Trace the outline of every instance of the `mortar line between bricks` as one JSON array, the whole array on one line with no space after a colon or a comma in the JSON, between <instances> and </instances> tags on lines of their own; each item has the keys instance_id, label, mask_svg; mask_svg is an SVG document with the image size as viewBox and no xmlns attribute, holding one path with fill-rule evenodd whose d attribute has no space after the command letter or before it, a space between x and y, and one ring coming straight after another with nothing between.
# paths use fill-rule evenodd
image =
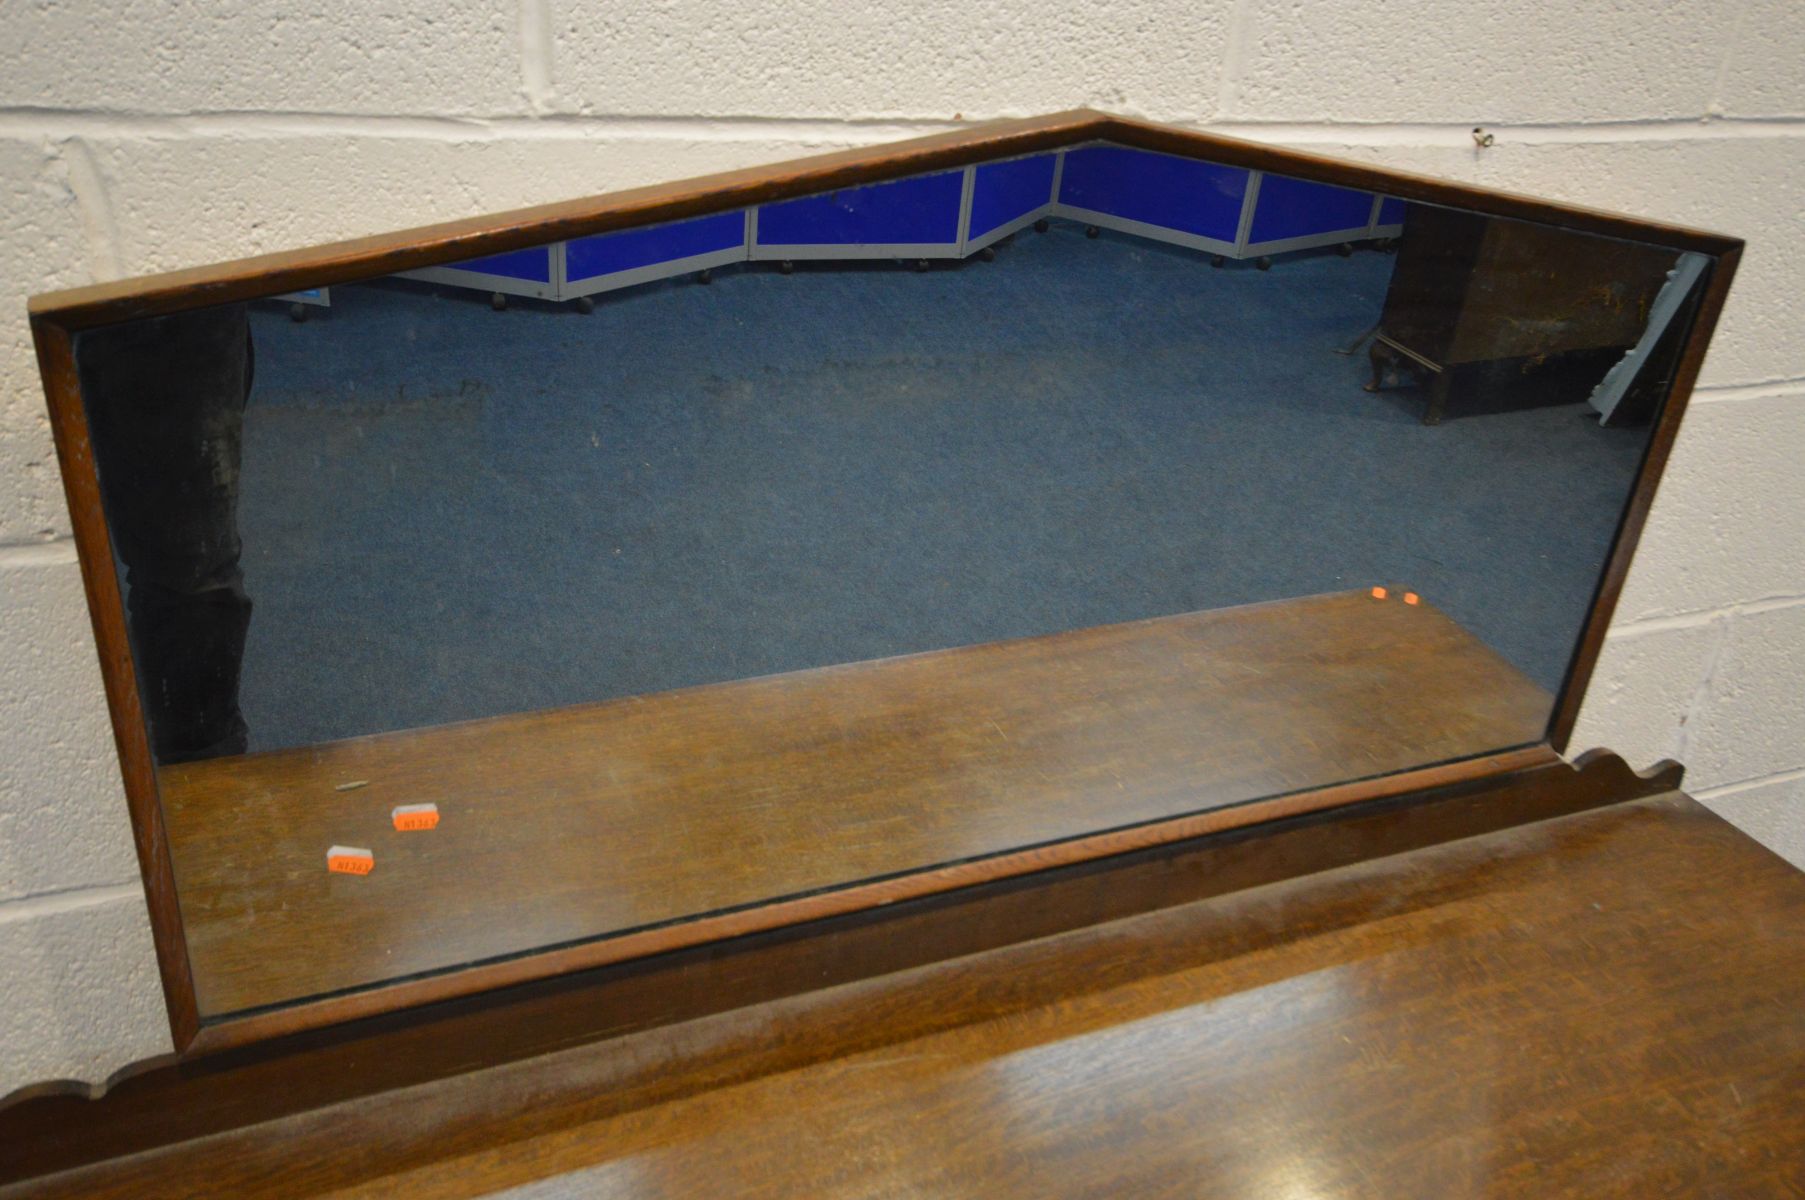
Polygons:
<instances>
[{"instance_id":1,"label":"mortar line between bricks","mask_svg":"<svg viewBox=\"0 0 1805 1200\"><path fill-rule=\"evenodd\" d=\"M1444 142L1471 151L1471 130L1476 122L1495 134L1498 148L1520 145L1605 144L1632 142L1708 141L1800 136L1805 133L1805 117L1752 118L1688 117L1614 121L1525 122L1513 124L1507 120L1450 122L1288 122L1239 119L1208 122L1176 122L1184 127L1284 144L1308 143L1365 146L1419 146Z\"/></svg>"},{"instance_id":2,"label":"mortar line between bricks","mask_svg":"<svg viewBox=\"0 0 1805 1200\"><path fill-rule=\"evenodd\" d=\"M1706 114L1721 115L1721 100L1736 51L1742 44L1750 5L1737 6L1728 35L1724 37L1713 77L1711 90L1706 105Z\"/></svg>"},{"instance_id":3,"label":"mortar line between bricks","mask_svg":"<svg viewBox=\"0 0 1805 1200\"><path fill-rule=\"evenodd\" d=\"M782 140L878 140L954 129L973 124L935 116L784 117L748 114L692 115L548 113L540 116L525 112L457 115L346 113L325 111L219 110L187 113L15 106L0 108L0 136L31 137L71 135L159 138L207 136L329 136L350 134L463 140L612 137L711 141ZM1695 141L1805 136L1805 117L1687 117L1621 121L1490 123L1500 145ZM1179 119L1182 126L1264 141L1372 146L1447 143L1470 146L1471 122L1296 122L1239 118L1219 121Z\"/></svg>"},{"instance_id":4,"label":"mortar line between bricks","mask_svg":"<svg viewBox=\"0 0 1805 1200\"><path fill-rule=\"evenodd\" d=\"M1717 619L1758 615L1805 605L1805 595L1780 595L1766 597L1722 606L1659 617L1640 619L1612 627L1608 635L1613 638L1626 638L1706 625Z\"/></svg>"},{"instance_id":5,"label":"mortar line between bricks","mask_svg":"<svg viewBox=\"0 0 1805 1200\"><path fill-rule=\"evenodd\" d=\"M1220 77L1218 83L1217 108L1218 114L1231 114L1238 107L1249 39L1252 35L1249 16L1250 0L1234 0L1227 25Z\"/></svg>"},{"instance_id":6,"label":"mortar line between bricks","mask_svg":"<svg viewBox=\"0 0 1805 1200\"><path fill-rule=\"evenodd\" d=\"M0 568L75 564L78 560L74 542L65 536L51 541L0 545Z\"/></svg>"},{"instance_id":7,"label":"mortar line between bricks","mask_svg":"<svg viewBox=\"0 0 1805 1200\"><path fill-rule=\"evenodd\" d=\"M22 922L103 905L143 895L141 884L132 883L81 887L36 894L15 899L0 901L0 925Z\"/></svg>"},{"instance_id":8,"label":"mortar line between bricks","mask_svg":"<svg viewBox=\"0 0 1805 1200\"><path fill-rule=\"evenodd\" d=\"M603 136L652 140L751 141L891 140L961 127L961 122L929 118L860 119L802 118L588 116L574 113L461 115L224 111L192 113L142 113L0 107L0 136L30 137L59 136L115 137L125 139L179 139L211 136L270 137L359 135L437 140L580 140Z\"/></svg>"},{"instance_id":9,"label":"mortar line between bricks","mask_svg":"<svg viewBox=\"0 0 1805 1200\"><path fill-rule=\"evenodd\" d=\"M1703 666L1693 687L1689 693L1676 729L1673 758L1680 763L1689 762L1698 723L1713 698L1713 690L1727 653L1730 634L1730 620L1726 618L1714 618L1711 624L1711 641Z\"/></svg>"},{"instance_id":10,"label":"mortar line between bricks","mask_svg":"<svg viewBox=\"0 0 1805 1200\"><path fill-rule=\"evenodd\" d=\"M1695 798L1706 801L1735 795L1739 793L1774 784L1805 780L1805 767L1796 767L1760 776L1718 785L1691 793Z\"/></svg>"},{"instance_id":11,"label":"mortar line between bricks","mask_svg":"<svg viewBox=\"0 0 1805 1200\"><path fill-rule=\"evenodd\" d=\"M519 0L518 15L521 61L521 86L523 95L535 115L551 113L555 98L553 74L556 57L552 27L553 23L547 0Z\"/></svg>"},{"instance_id":12,"label":"mortar line between bricks","mask_svg":"<svg viewBox=\"0 0 1805 1200\"><path fill-rule=\"evenodd\" d=\"M1695 389L1692 400L1711 403L1785 397L1795 395L1805 394L1805 378L1796 378L1773 379L1750 383L1705 386Z\"/></svg>"}]
</instances>

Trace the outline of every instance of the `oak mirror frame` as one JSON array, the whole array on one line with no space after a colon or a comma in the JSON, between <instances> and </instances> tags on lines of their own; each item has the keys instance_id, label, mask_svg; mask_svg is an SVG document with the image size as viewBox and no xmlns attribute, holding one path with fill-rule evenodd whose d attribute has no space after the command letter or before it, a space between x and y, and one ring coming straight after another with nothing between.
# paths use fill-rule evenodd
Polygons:
<instances>
[{"instance_id":1,"label":"oak mirror frame","mask_svg":"<svg viewBox=\"0 0 1805 1200\"><path fill-rule=\"evenodd\" d=\"M1737 239L1080 110L642 189L41 296L31 300L31 320L83 572L176 1048L194 1054L847 914L1212 834L1550 763L1564 750L1742 246ZM704 791L730 776L773 787L840 789L838 804L887 780L911 780L909 821L919 824L936 787L922 749L972 789L1008 792L1025 766L953 753L973 740L963 721L1007 741L998 695L1038 695L1039 736L1078 745L1083 721L1112 719L1086 697L1144 691L1143 710L1165 714L1167 739L1183 743L1187 724L1229 718L1206 702L1188 707L1157 667L1221 645L1285 647L1301 661L1329 661L1346 648L1310 639L1392 621L1429 661L1491 662L1413 592L1378 581L1302 601L1103 626L932 653L676 691L614 705L605 732L585 708L540 715L535 753L514 752L509 718L441 726L425 791L384 795L384 739L359 736L255 756L269 765L206 755L190 765L153 750L108 503L84 390L83 336L136 323L388 277L449 278L472 263L645 227L667 227L877 185L1041 158L1102 145L1279 181L1339 189L1371 200L1354 226L1367 241L1390 242L1387 204L1631 246L1695 265L1661 348L1668 363L1618 511L1608 514L1597 574L1562 673L1538 692L1548 707L1511 709L1521 735L1437 746L1415 758L1360 760L1327 775L1279 763L1231 783L1209 777L1227 761L1203 751L1133 785L1161 796L1128 819L1002 830L975 852L893 863L879 856L768 889L761 876L740 899L665 910L641 905L612 925L539 929L525 945L476 939L448 960L375 974L297 975L291 964L250 983L226 977L262 951L256 939L202 933L196 916L240 906L228 877L203 880L171 830L171 812L193 811L228 769L233 785L273 794L305 778L318 812L341 812L456 793L461 776L476 775L490 795L567 786L547 762L607 773L590 748L600 739L688 763L716 763L722 775L688 777L687 788ZM368 879L331 877L322 861L307 893L324 905L280 947L291 957L328 959L374 916L344 899ZM1431 420L1441 417L1454 356L1438 364L1395 328L1378 330L1371 359L1376 383L1403 372L1425 373ZM1099 753L1054 755L1051 793L1117 785L1137 730L1112 725ZM1251 194L1237 231L1167 239L1193 255L1254 258L1336 243L1337 237L1250 239ZM1509 688L1468 663L1421 699L1431 708L1480 691L1498 708ZM448 811L442 840L441 872L475 871ZM1235 736L1283 738L1286 722L1267 713ZM714 877L748 869L727 852L693 868ZM955 241L964 255L995 254L962 226ZM854 718L881 732L873 738L828 735ZM1097 217L1109 231L1135 234L1138 218ZM1038 212L1023 210L997 238L1027 230ZM207 836L243 838L242 813ZM406 902L400 874L377 908ZM1212 659L1230 676L1252 651ZM921 716L948 704L956 714L940 727ZM615 832L626 840L649 828L626 823ZM1071 695L1059 693L1061 673L1079 680ZM447 923L469 926L470 911L451 911Z\"/></svg>"}]
</instances>

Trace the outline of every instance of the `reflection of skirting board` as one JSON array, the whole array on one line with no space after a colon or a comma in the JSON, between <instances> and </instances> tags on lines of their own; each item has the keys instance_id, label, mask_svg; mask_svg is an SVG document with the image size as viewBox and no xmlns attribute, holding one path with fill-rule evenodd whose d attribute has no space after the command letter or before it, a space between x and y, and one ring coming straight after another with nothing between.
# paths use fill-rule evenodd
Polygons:
<instances>
[{"instance_id":1,"label":"reflection of skirting board","mask_svg":"<svg viewBox=\"0 0 1805 1200\"><path fill-rule=\"evenodd\" d=\"M1404 202L1367 192L1151 152L1099 145L1062 151L1061 183L1049 208L1049 214L1230 258L1243 259L1401 235Z\"/></svg>"},{"instance_id":2,"label":"reflection of skirting board","mask_svg":"<svg viewBox=\"0 0 1805 1200\"><path fill-rule=\"evenodd\" d=\"M927 259L960 257L974 186L974 167L895 180L762 206L751 213L747 256L754 261L785 260Z\"/></svg>"},{"instance_id":3,"label":"reflection of skirting board","mask_svg":"<svg viewBox=\"0 0 1805 1200\"><path fill-rule=\"evenodd\" d=\"M732 212L541 246L444 267L426 268L403 273L409 277L509 295L562 301L746 260L748 213Z\"/></svg>"},{"instance_id":4,"label":"reflection of skirting board","mask_svg":"<svg viewBox=\"0 0 1805 1200\"><path fill-rule=\"evenodd\" d=\"M494 292L498 294L551 300L567 298L560 293L564 255L564 243L554 244L471 260L454 266L424 268L400 273L405 277Z\"/></svg>"},{"instance_id":5,"label":"reflection of skirting board","mask_svg":"<svg viewBox=\"0 0 1805 1200\"><path fill-rule=\"evenodd\" d=\"M1058 217L1240 260L1401 234L1403 202L1367 192L1121 146L1093 144L850 188L743 210L537 247L455 264L404 272L409 277L534 299L569 300L743 261L925 260L965 258L1045 218Z\"/></svg>"}]
</instances>

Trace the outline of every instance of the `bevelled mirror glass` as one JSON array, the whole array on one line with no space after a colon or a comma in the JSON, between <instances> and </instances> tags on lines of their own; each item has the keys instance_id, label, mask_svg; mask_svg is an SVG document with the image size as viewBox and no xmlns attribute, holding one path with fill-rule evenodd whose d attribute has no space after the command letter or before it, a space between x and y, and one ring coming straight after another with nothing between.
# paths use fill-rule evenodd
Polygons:
<instances>
[{"instance_id":1,"label":"bevelled mirror glass","mask_svg":"<svg viewBox=\"0 0 1805 1200\"><path fill-rule=\"evenodd\" d=\"M230 303L191 302L77 331L74 358L201 1023L530 959L633 938L704 926L724 934L827 911L820 897L907 895L913 885L1111 834L1290 797L1377 794L1370 782L1544 743L1587 636L1714 265L1710 253L1546 219L1487 213L1423 184L1354 183L1303 160L1210 142L1164 148L1083 137L926 168L866 169L860 182L717 205L692 188L685 211Z\"/></svg>"}]
</instances>

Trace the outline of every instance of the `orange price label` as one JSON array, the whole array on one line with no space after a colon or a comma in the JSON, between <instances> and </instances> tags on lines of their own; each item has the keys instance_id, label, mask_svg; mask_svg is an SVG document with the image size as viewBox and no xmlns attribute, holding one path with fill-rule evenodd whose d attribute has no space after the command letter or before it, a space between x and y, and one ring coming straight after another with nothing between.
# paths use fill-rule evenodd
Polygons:
<instances>
[{"instance_id":1,"label":"orange price label","mask_svg":"<svg viewBox=\"0 0 1805 1200\"><path fill-rule=\"evenodd\" d=\"M367 849L334 845L327 852L327 864L329 872L357 875L367 875L373 868L374 860L373 852Z\"/></svg>"},{"instance_id":2,"label":"orange price label","mask_svg":"<svg viewBox=\"0 0 1805 1200\"><path fill-rule=\"evenodd\" d=\"M417 831L435 829L439 822L439 811L434 803L397 806L392 811L392 819L394 828L399 831Z\"/></svg>"}]
</instances>

